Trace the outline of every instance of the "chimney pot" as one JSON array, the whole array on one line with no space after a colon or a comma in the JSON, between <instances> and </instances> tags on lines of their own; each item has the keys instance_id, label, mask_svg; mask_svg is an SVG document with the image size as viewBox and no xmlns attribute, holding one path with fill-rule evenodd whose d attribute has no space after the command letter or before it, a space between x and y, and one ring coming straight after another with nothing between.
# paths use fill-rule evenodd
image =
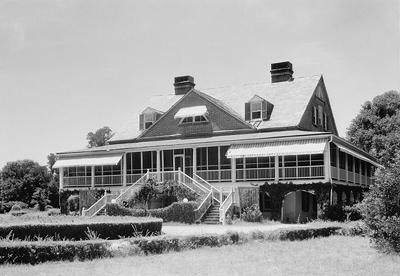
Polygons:
<instances>
[{"instance_id":1,"label":"chimney pot","mask_svg":"<svg viewBox=\"0 0 400 276\"><path fill-rule=\"evenodd\" d=\"M284 62L274 63L271 64L271 72L270 70L271 76L271 83L290 81L294 80L293 79L293 68L292 64L288 61Z\"/></svg>"},{"instance_id":2,"label":"chimney pot","mask_svg":"<svg viewBox=\"0 0 400 276\"><path fill-rule=\"evenodd\" d=\"M174 81L175 95L183 95L187 93L194 88L195 85L193 76L188 75L186 76L179 76L174 78Z\"/></svg>"}]
</instances>

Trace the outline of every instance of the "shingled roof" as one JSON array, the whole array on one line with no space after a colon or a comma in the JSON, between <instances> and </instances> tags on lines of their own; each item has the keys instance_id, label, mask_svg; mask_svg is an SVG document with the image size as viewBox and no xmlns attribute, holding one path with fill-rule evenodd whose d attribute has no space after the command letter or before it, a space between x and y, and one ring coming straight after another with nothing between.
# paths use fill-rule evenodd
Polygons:
<instances>
[{"instance_id":1,"label":"shingled roof","mask_svg":"<svg viewBox=\"0 0 400 276\"><path fill-rule=\"evenodd\" d=\"M262 122L254 126L258 129L281 128L297 126L299 124L314 91L321 77L319 74L311 77L299 77L291 81L272 83L267 82L214 88L202 89L198 89L197 93L220 105L228 112L235 116L242 118L244 121L245 106L245 102L249 101L254 95L258 95L273 104L274 108L269 121ZM143 111L146 107L150 107L160 111L166 112L185 95L165 94L167 95L158 95L150 98L149 102L143 106ZM134 116L127 125L116 132L111 141L128 140L135 139L140 133L138 123L139 116Z\"/></svg>"}]
</instances>

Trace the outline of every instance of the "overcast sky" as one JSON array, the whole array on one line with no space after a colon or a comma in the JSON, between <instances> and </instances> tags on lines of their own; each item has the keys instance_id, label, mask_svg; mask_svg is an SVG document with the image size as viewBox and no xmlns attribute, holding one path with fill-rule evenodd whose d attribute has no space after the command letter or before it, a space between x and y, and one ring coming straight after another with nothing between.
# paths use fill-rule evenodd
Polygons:
<instances>
[{"instance_id":1,"label":"overcast sky","mask_svg":"<svg viewBox=\"0 0 400 276\"><path fill-rule=\"evenodd\" d=\"M115 131L131 118L138 116L139 103L144 101L152 94L172 93L174 76L188 74L193 75L198 88L203 88L265 81L270 79L269 71L270 63L288 60L294 64L294 77L323 74L340 134L344 136L351 120L358 112L362 103L386 91L400 88L399 28L399 1L348 1L231 1L183 1L25 0L0 0L0 165L19 159L33 159L45 165L47 153L86 147L86 133L108 125Z\"/></svg>"}]
</instances>

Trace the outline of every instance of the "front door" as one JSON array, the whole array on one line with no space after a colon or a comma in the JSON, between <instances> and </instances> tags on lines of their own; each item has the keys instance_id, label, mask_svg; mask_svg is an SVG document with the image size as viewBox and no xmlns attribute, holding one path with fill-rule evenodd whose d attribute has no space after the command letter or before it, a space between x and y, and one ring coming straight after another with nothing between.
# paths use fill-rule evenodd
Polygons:
<instances>
[{"instance_id":1,"label":"front door","mask_svg":"<svg viewBox=\"0 0 400 276\"><path fill-rule=\"evenodd\" d=\"M180 155L174 155L174 170L177 171L180 169L184 172L185 172L185 164L184 155L178 154Z\"/></svg>"}]
</instances>

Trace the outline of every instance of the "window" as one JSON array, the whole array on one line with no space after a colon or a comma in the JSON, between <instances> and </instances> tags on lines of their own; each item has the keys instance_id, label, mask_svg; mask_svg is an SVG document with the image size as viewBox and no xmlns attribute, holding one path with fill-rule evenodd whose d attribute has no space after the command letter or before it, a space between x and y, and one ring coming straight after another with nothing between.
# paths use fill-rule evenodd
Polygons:
<instances>
[{"instance_id":1,"label":"window","mask_svg":"<svg viewBox=\"0 0 400 276\"><path fill-rule=\"evenodd\" d=\"M199 116L187 117L181 119L180 124L186 124L195 123L208 122L208 119L203 115Z\"/></svg>"},{"instance_id":2,"label":"window","mask_svg":"<svg viewBox=\"0 0 400 276\"><path fill-rule=\"evenodd\" d=\"M316 106L313 106L312 113L312 117L313 123L316 127L318 123L317 116L317 110Z\"/></svg>"},{"instance_id":3,"label":"window","mask_svg":"<svg viewBox=\"0 0 400 276\"><path fill-rule=\"evenodd\" d=\"M148 108L142 112L139 117L140 125L140 130L145 130L151 127L162 115L162 113L161 113L156 110L151 108Z\"/></svg>"},{"instance_id":4,"label":"window","mask_svg":"<svg viewBox=\"0 0 400 276\"><path fill-rule=\"evenodd\" d=\"M322 89L319 85L317 88L316 95L316 97L320 99L322 101L324 101Z\"/></svg>"},{"instance_id":5,"label":"window","mask_svg":"<svg viewBox=\"0 0 400 276\"><path fill-rule=\"evenodd\" d=\"M328 129L328 116L325 112L323 115L323 128L326 132Z\"/></svg>"},{"instance_id":6,"label":"window","mask_svg":"<svg viewBox=\"0 0 400 276\"><path fill-rule=\"evenodd\" d=\"M319 126L323 126L323 107L319 105L318 108L318 124Z\"/></svg>"},{"instance_id":7,"label":"window","mask_svg":"<svg viewBox=\"0 0 400 276\"><path fill-rule=\"evenodd\" d=\"M251 116L251 120L255 120L263 118L262 117L262 102L260 101L250 102Z\"/></svg>"}]
</instances>

